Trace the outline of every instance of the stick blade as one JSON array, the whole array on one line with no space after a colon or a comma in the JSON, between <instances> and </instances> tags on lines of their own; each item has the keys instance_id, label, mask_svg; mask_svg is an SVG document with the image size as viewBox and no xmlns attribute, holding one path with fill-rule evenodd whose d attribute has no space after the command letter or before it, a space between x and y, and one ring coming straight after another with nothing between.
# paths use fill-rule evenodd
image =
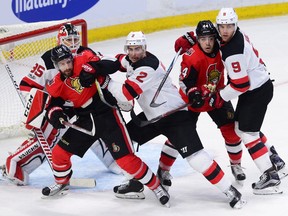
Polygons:
<instances>
[{"instance_id":1,"label":"stick blade","mask_svg":"<svg viewBox=\"0 0 288 216\"><path fill-rule=\"evenodd\" d=\"M70 186L74 187L93 188L96 186L96 180L92 178L71 178L70 181Z\"/></svg>"},{"instance_id":2,"label":"stick blade","mask_svg":"<svg viewBox=\"0 0 288 216\"><path fill-rule=\"evenodd\" d=\"M150 105L150 107L154 107L152 108L158 107L162 105L168 101L164 101L166 102L163 102L159 104L155 103L156 102L151 102Z\"/></svg>"}]
</instances>

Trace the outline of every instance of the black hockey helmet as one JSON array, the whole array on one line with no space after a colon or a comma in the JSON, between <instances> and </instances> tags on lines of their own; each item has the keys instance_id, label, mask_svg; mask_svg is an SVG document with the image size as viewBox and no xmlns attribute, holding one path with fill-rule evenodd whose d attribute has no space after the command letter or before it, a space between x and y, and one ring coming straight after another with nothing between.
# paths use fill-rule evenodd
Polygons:
<instances>
[{"instance_id":1,"label":"black hockey helmet","mask_svg":"<svg viewBox=\"0 0 288 216\"><path fill-rule=\"evenodd\" d=\"M214 35L217 36L217 30L213 24L210 20L204 20L199 22L196 29L196 33L197 37L202 36L210 35Z\"/></svg>"},{"instance_id":2,"label":"black hockey helmet","mask_svg":"<svg viewBox=\"0 0 288 216\"><path fill-rule=\"evenodd\" d=\"M64 59L69 58L73 59L73 56L71 51L67 46L60 44L62 45L59 45L55 47L51 50L51 59L55 66L57 66L58 62Z\"/></svg>"}]
</instances>

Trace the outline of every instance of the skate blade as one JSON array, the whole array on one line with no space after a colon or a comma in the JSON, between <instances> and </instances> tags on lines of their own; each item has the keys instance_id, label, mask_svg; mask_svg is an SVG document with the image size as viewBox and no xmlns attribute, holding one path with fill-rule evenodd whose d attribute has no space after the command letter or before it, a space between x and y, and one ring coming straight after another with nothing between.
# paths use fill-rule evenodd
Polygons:
<instances>
[{"instance_id":1,"label":"skate blade","mask_svg":"<svg viewBox=\"0 0 288 216\"><path fill-rule=\"evenodd\" d=\"M283 192L284 191L280 189L279 186L273 186L275 187L270 187L262 189L253 189L253 193L256 195L267 195L282 194Z\"/></svg>"},{"instance_id":2,"label":"skate blade","mask_svg":"<svg viewBox=\"0 0 288 216\"><path fill-rule=\"evenodd\" d=\"M117 198L126 199L145 199L145 196L143 192L128 192L130 193L123 194L115 193L115 195Z\"/></svg>"},{"instance_id":3,"label":"skate blade","mask_svg":"<svg viewBox=\"0 0 288 216\"><path fill-rule=\"evenodd\" d=\"M235 180L236 184L242 187L244 186L244 184L245 180Z\"/></svg>"},{"instance_id":4,"label":"skate blade","mask_svg":"<svg viewBox=\"0 0 288 216\"><path fill-rule=\"evenodd\" d=\"M286 177L287 175L288 177L288 169L285 167L283 168L282 169L278 171L279 178L282 179Z\"/></svg>"},{"instance_id":5,"label":"skate blade","mask_svg":"<svg viewBox=\"0 0 288 216\"><path fill-rule=\"evenodd\" d=\"M164 205L165 207L170 208L171 206L169 201L165 204Z\"/></svg>"},{"instance_id":6,"label":"skate blade","mask_svg":"<svg viewBox=\"0 0 288 216\"><path fill-rule=\"evenodd\" d=\"M57 193L52 196L46 196L44 195L40 198L45 199L57 199L61 198L66 195L68 194L68 190L64 190L62 191L61 191Z\"/></svg>"},{"instance_id":7,"label":"skate blade","mask_svg":"<svg viewBox=\"0 0 288 216\"><path fill-rule=\"evenodd\" d=\"M247 201L246 200L242 200L242 199L238 201L233 208L234 209L242 209L243 206L247 204Z\"/></svg>"}]
</instances>

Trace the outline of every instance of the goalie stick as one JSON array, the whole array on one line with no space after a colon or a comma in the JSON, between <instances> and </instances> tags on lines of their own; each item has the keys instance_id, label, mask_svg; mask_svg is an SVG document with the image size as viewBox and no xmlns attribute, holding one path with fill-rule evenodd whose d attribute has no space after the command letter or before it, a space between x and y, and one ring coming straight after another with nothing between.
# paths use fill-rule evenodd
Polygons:
<instances>
[{"instance_id":1,"label":"goalie stick","mask_svg":"<svg viewBox=\"0 0 288 216\"><path fill-rule=\"evenodd\" d=\"M177 60L179 55L180 55L182 49L181 47L174 57L167 71L158 88L156 91L154 96L151 102L150 101L150 106L153 107L157 107L165 103L166 103L166 101L162 102L163 103L158 104L155 102L163 86L167 79L175 64Z\"/></svg>"},{"instance_id":2,"label":"goalie stick","mask_svg":"<svg viewBox=\"0 0 288 216\"><path fill-rule=\"evenodd\" d=\"M34 133L45 155L47 159L47 161L50 167L52 172L53 172L52 161L52 153L49 145L46 140L45 135L44 135L42 130L38 128L33 128L32 130ZM24 98L20 90L19 86L14 78L14 76L3 54L3 52L1 48L0 50L0 58L3 63L8 74L19 97L24 107L25 107L26 103ZM90 185L95 185L93 186L94 188L96 184L95 179L84 179L89 188ZM76 180L78 185L83 183L85 184L83 180L79 179L75 179L74 184ZM70 185L73 186L73 180L71 185L71 182ZM88 183L89 181L89 185Z\"/></svg>"},{"instance_id":3,"label":"goalie stick","mask_svg":"<svg viewBox=\"0 0 288 216\"><path fill-rule=\"evenodd\" d=\"M134 109L131 110L130 115L132 120L137 126L142 127L146 126L159 120L170 115L187 107L191 105L189 102L188 104L184 104L177 108L169 111L158 116L150 120L143 120L138 117L134 111Z\"/></svg>"}]
</instances>

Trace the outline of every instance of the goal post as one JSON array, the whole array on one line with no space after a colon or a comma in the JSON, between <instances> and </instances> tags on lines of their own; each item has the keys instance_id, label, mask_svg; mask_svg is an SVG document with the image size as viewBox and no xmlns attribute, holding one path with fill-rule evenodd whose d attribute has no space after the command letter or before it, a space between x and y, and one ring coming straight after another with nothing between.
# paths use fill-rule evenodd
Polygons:
<instances>
[{"instance_id":1,"label":"goal post","mask_svg":"<svg viewBox=\"0 0 288 216\"><path fill-rule=\"evenodd\" d=\"M23 77L29 73L35 63L43 53L57 45L57 34L60 27L65 23L69 22L76 26L81 36L81 41L83 46L88 46L87 35L87 24L85 20L81 19L77 19L75 20L67 20L43 22L32 23L12 25L0 26L0 50L1 54L0 63L0 95L1 100L0 109L0 139L27 134L28 132L21 121L24 110L24 107L19 97L15 88L15 84L11 80L7 72L6 64L10 69L17 86Z\"/></svg>"}]
</instances>

